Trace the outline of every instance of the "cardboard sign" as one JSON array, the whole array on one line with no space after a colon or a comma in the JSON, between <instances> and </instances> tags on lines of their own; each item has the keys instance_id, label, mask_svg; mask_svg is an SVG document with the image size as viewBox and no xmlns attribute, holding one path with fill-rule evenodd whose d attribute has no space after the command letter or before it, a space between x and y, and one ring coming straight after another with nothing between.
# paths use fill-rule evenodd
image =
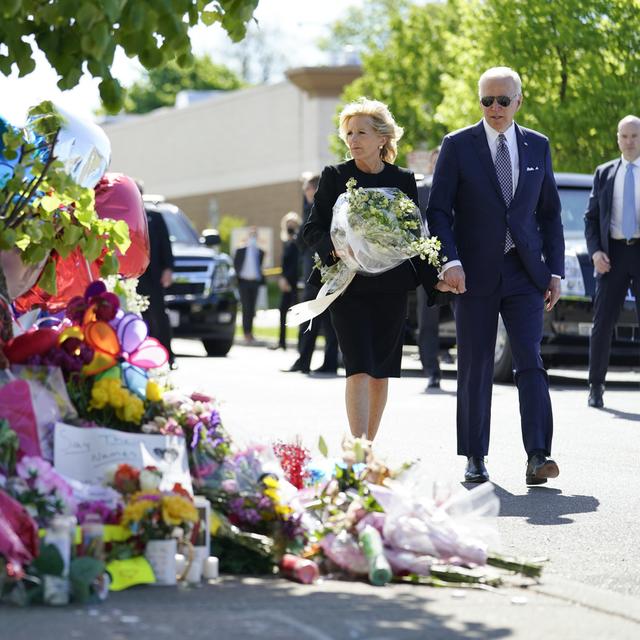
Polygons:
<instances>
[{"instance_id":1,"label":"cardboard sign","mask_svg":"<svg viewBox=\"0 0 640 640\"><path fill-rule=\"evenodd\" d=\"M110 574L111 578L110 591L118 591L126 589L139 584L148 584L155 583L156 581L153 571L148 561L142 555L123 560L116 560L112 561L106 565L106 571Z\"/></svg>"},{"instance_id":2,"label":"cardboard sign","mask_svg":"<svg viewBox=\"0 0 640 640\"><path fill-rule=\"evenodd\" d=\"M146 466L155 466L163 473L163 479L159 489L170 490L176 482L192 493L192 487L184 438L176 436L168 436L121 432L114 429L77 427L58 422L55 426L54 443L54 466L62 475L88 483L104 484L107 472L113 470L118 464L125 463L140 469Z\"/></svg>"}]
</instances>

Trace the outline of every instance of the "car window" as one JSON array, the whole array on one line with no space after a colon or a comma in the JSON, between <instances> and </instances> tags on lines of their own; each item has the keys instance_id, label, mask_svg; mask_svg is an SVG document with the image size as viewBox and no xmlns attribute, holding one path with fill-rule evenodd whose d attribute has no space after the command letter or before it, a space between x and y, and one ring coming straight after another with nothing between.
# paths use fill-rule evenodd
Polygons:
<instances>
[{"instance_id":1,"label":"car window","mask_svg":"<svg viewBox=\"0 0 640 640\"><path fill-rule=\"evenodd\" d=\"M559 187L558 190L561 202L562 210L562 220L565 232L568 231L584 233L584 214L586 209L590 193L590 189L581 188Z\"/></svg>"},{"instance_id":2,"label":"car window","mask_svg":"<svg viewBox=\"0 0 640 640\"><path fill-rule=\"evenodd\" d=\"M166 212L162 212L163 217L168 228L171 241L187 244L199 244L199 237L195 230L185 218L183 214L179 213Z\"/></svg>"}]
</instances>

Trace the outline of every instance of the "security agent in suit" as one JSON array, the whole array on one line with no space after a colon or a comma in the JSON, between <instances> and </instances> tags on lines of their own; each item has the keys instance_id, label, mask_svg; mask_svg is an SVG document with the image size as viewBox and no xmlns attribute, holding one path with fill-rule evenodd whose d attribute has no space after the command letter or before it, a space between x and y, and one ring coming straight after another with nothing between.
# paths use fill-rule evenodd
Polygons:
<instances>
[{"instance_id":1,"label":"security agent in suit","mask_svg":"<svg viewBox=\"0 0 640 640\"><path fill-rule=\"evenodd\" d=\"M318 335L322 332L325 338L325 343L323 363L314 373L325 374L336 374L338 369L339 351L337 337L331 321L328 309L311 322L305 322L299 327L298 340L298 350L299 356L286 372L299 372L305 374L310 373L310 366ZM300 233L298 237L304 283L303 301L314 300L321 288L308 281L314 269L313 251L307 246ZM312 208L314 196L319 182L319 176L315 175L304 181L303 187L303 215L302 228L306 224Z\"/></svg>"},{"instance_id":2,"label":"security agent in suit","mask_svg":"<svg viewBox=\"0 0 640 640\"><path fill-rule=\"evenodd\" d=\"M158 339L161 344L166 348L169 354L169 364L171 368L175 368L175 361L171 346L172 331L166 311L164 298L165 290L172 284L174 263L169 232L163 217L159 211L148 209L147 216L150 245L150 261L147 269L138 280L137 292L149 297L149 307L142 315L149 328L150 335Z\"/></svg>"},{"instance_id":3,"label":"security agent in suit","mask_svg":"<svg viewBox=\"0 0 640 640\"><path fill-rule=\"evenodd\" d=\"M257 246L257 227L250 227L246 245L237 249L234 255L234 266L238 279L238 284L242 313L242 322L244 334L245 344L255 344L253 333L253 320L255 316L257 298L260 285L264 283L264 278L262 267L265 252Z\"/></svg>"},{"instance_id":4,"label":"security agent in suit","mask_svg":"<svg viewBox=\"0 0 640 640\"><path fill-rule=\"evenodd\" d=\"M564 240L560 214L561 206L553 174L549 144L545 136L515 124L512 119L522 103L521 81L517 73L505 66L487 70L479 79L479 95L484 117L479 123L445 136L435 170L427 213L431 233L439 237L448 260L441 273L442 279L459 293L454 302L458 352L457 433L459 454L467 457L465 482L485 482L489 477L484 461L489 445L493 367L498 315L502 316L512 346L520 406L522 436L527 458L525 477L527 484L539 484L559 475L558 465L550 458L553 423L547 376L540 355L544 308L550 311L560 296L560 279L564 274Z\"/></svg>"},{"instance_id":5,"label":"security agent in suit","mask_svg":"<svg viewBox=\"0 0 640 640\"><path fill-rule=\"evenodd\" d=\"M424 374L427 378L426 393L440 388L441 374L439 357L440 341L439 336L440 304L429 304L429 292L421 286L416 288L416 302L418 327L417 340L419 355ZM426 223L426 209L431 186L425 186L419 192L419 204L421 214ZM440 150L439 146L431 151L427 171L428 176L432 175Z\"/></svg>"},{"instance_id":6,"label":"security agent in suit","mask_svg":"<svg viewBox=\"0 0 640 640\"><path fill-rule=\"evenodd\" d=\"M618 123L617 140L622 157L600 165L595 172L593 187L585 215L585 234L589 254L592 258L596 274L593 327L590 339L589 370L589 390L588 405L597 408L603 407L604 384L609 362L612 334L629 286L636 300L636 311L640 324L640 118L629 114Z\"/></svg>"}]
</instances>

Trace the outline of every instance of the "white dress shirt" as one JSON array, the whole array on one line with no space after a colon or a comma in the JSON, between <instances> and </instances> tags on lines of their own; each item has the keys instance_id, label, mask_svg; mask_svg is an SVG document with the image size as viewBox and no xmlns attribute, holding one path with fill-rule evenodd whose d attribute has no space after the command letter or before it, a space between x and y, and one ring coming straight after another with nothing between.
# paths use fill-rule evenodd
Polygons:
<instances>
[{"instance_id":1,"label":"white dress shirt","mask_svg":"<svg viewBox=\"0 0 640 640\"><path fill-rule=\"evenodd\" d=\"M625 239L622 229L623 197L624 185L627 167L630 163L622 156L621 163L615 176L614 182L610 228L610 236L614 239ZM633 172L634 176L635 196L636 224L640 226L640 157L633 161L634 167ZM637 227L634 237L636 238L640 237L640 229Z\"/></svg>"},{"instance_id":2,"label":"white dress shirt","mask_svg":"<svg viewBox=\"0 0 640 640\"><path fill-rule=\"evenodd\" d=\"M255 281L260 280L259 257L259 251L257 245L254 243L249 242L246 247L244 261L239 276L242 280L251 280Z\"/></svg>"}]
</instances>

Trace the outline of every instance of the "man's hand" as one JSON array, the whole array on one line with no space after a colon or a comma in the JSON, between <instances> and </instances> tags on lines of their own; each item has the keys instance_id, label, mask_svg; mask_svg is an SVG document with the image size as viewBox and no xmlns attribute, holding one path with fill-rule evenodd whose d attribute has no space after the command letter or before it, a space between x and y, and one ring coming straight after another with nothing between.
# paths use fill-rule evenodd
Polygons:
<instances>
[{"instance_id":1,"label":"man's hand","mask_svg":"<svg viewBox=\"0 0 640 640\"><path fill-rule=\"evenodd\" d=\"M457 293L457 290L453 288L449 285L443 280L439 280L437 284L436 284L434 288L439 291L444 292L450 292Z\"/></svg>"},{"instance_id":2,"label":"man's hand","mask_svg":"<svg viewBox=\"0 0 640 640\"><path fill-rule=\"evenodd\" d=\"M611 267L610 261L608 255L603 251L596 251L592 257L595 269L598 273L602 274L606 273L610 271Z\"/></svg>"},{"instance_id":3,"label":"man's hand","mask_svg":"<svg viewBox=\"0 0 640 640\"><path fill-rule=\"evenodd\" d=\"M554 277L552 277L545 293L545 307L546 311L550 311L554 307L558 300L560 296L561 284L561 279Z\"/></svg>"},{"instance_id":4,"label":"man's hand","mask_svg":"<svg viewBox=\"0 0 640 640\"><path fill-rule=\"evenodd\" d=\"M160 278L160 282L163 288L168 288L172 284L173 280L173 274L171 269L165 269L162 273Z\"/></svg>"},{"instance_id":5,"label":"man's hand","mask_svg":"<svg viewBox=\"0 0 640 640\"><path fill-rule=\"evenodd\" d=\"M290 292L293 289L287 279L282 276L280 276L278 280L278 286L281 292L286 293Z\"/></svg>"},{"instance_id":6,"label":"man's hand","mask_svg":"<svg viewBox=\"0 0 640 640\"><path fill-rule=\"evenodd\" d=\"M465 274L462 267L456 265L446 270L443 274L442 279L451 289L448 289L456 293L461 294L466 291L465 280Z\"/></svg>"}]
</instances>

